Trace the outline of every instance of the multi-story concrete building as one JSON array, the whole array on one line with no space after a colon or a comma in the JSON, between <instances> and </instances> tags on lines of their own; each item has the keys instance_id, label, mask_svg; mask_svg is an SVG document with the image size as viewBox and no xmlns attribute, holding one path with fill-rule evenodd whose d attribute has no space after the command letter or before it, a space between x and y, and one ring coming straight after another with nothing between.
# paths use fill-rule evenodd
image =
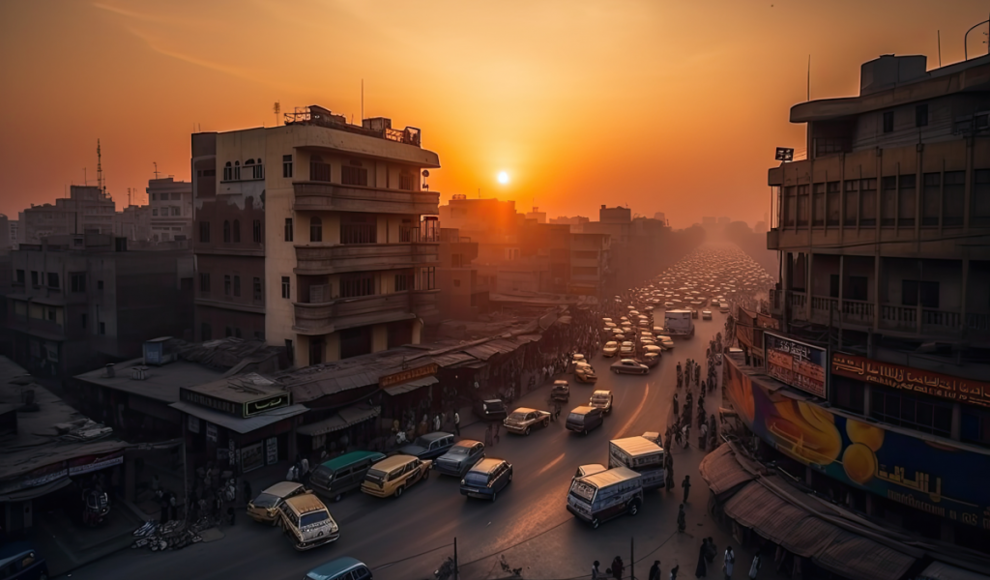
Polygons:
<instances>
[{"instance_id":1,"label":"multi-story concrete building","mask_svg":"<svg viewBox=\"0 0 990 580\"><path fill-rule=\"evenodd\" d=\"M782 275L778 289L771 293L770 308L774 321L761 315L738 327L749 360L728 357L727 391L740 417L772 450L767 453L794 468L804 483L864 513L921 535L984 551L990 543L990 489L979 474L990 473L990 119L990 55L927 71L925 56L884 56L863 65L859 96L805 102L791 108L790 121L806 124L808 158L768 170L774 208L772 229L767 233L767 247L780 253Z\"/></svg>"},{"instance_id":2,"label":"multi-story concrete building","mask_svg":"<svg viewBox=\"0 0 990 580\"><path fill-rule=\"evenodd\" d=\"M439 261L436 268L437 286L443 299L439 303L440 318L444 320L448 319L461 320L475 320L479 314L485 313L488 309L489 293L488 283L478 276L478 268L473 262L477 256L479 244L467 237L461 236L456 228L440 228Z\"/></svg>"},{"instance_id":3,"label":"multi-story concrete building","mask_svg":"<svg viewBox=\"0 0 990 580\"><path fill-rule=\"evenodd\" d=\"M125 237L131 242L147 242L151 240L151 208L147 206L130 205L114 215L113 226L113 234L117 237Z\"/></svg>"},{"instance_id":4,"label":"multi-story concrete building","mask_svg":"<svg viewBox=\"0 0 990 580\"><path fill-rule=\"evenodd\" d=\"M33 205L21 213L20 226L23 230L23 242L35 244L41 243L42 238L53 235L82 234L92 233L112 235L115 207L112 197L98 186L83 186L71 185L70 190L70 198L57 198L55 204Z\"/></svg>"},{"instance_id":5,"label":"multi-story concrete building","mask_svg":"<svg viewBox=\"0 0 990 580\"><path fill-rule=\"evenodd\" d=\"M600 298L605 296L606 284L610 274L610 246L611 238L608 234L594 233L570 233L570 247L571 253L570 266L571 270L568 286L568 294L596 296Z\"/></svg>"},{"instance_id":6,"label":"multi-story concrete building","mask_svg":"<svg viewBox=\"0 0 990 580\"><path fill-rule=\"evenodd\" d=\"M73 235L46 237L41 244L21 244L19 249L11 252L11 293L7 295L9 329L13 337L13 359L31 371L62 378L95 368L104 363L133 357L140 353L142 341L161 336L189 337L192 329L193 260L191 252L160 246L155 250L129 250L125 239L101 234Z\"/></svg>"},{"instance_id":7,"label":"multi-story concrete building","mask_svg":"<svg viewBox=\"0 0 990 580\"><path fill-rule=\"evenodd\" d=\"M395 345L418 342L423 323L438 316L435 272L439 239L435 220L423 218L437 213L439 194L422 189L420 175L424 169L439 167L438 155L422 148L418 128L393 129L388 118L365 119L359 127L317 105L287 116L284 126L192 135L192 160L194 215L194 250L197 262L196 335L198 341L226 335L263 338L270 344L287 346L296 364L307 365L380 351Z\"/></svg>"},{"instance_id":8,"label":"multi-story concrete building","mask_svg":"<svg viewBox=\"0 0 990 580\"><path fill-rule=\"evenodd\" d=\"M176 181L171 177L151 179L146 190L149 199L150 213L151 240L155 242L179 241L192 239L193 215L192 182Z\"/></svg>"}]
</instances>

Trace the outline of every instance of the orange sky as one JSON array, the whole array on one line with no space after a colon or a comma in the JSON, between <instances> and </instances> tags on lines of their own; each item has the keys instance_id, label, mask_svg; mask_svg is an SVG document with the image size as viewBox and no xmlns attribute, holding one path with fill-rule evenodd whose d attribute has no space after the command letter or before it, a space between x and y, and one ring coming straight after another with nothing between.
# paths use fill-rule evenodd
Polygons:
<instances>
[{"instance_id":1,"label":"orange sky","mask_svg":"<svg viewBox=\"0 0 990 580\"><path fill-rule=\"evenodd\" d=\"M29 204L50 202L83 179L83 167L94 180L96 138L101 139L109 189L120 207L126 204L128 186L140 190L140 203L155 160L163 174L189 179L189 135L197 123L204 130L228 130L274 123L273 102L280 101L284 109L315 103L360 120L360 79L365 81L365 116L391 116L394 125L421 127L424 146L439 153L443 168L431 172L430 184L445 199L455 193L515 199L524 211L534 202L550 214L597 216L599 204L626 204L645 216L664 210L674 227L685 227L707 215L727 215L753 223L769 208L766 175L776 145L803 147L803 127L788 124L788 107L804 99L807 58L812 55L812 99L853 94L858 90L859 65L883 53L928 54L930 68L937 66L936 30L942 29L942 63L962 60L964 30L989 16L986 0L764 0L681 1L661 0L502 0L483 2L436 0L237 0L104 0L99 2L3 0L0 11L0 212L12 216ZM970 34L970 55L986 51L985 35ZM507 186L495 181L503 169L513 178Z\"/></svg>"}]
</instances>

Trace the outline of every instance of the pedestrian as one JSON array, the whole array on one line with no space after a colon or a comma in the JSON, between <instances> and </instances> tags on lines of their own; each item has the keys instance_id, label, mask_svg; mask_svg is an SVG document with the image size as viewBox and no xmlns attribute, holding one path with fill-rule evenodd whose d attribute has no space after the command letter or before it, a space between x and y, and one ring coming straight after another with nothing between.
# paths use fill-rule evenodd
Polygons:
<instances>
[{"instance_id":1,"label":"pedestrian","mask_svg":"<svg viewBox=\"0 0 990 580\"><path fill-rule=\"evenodd\" d=\"M596 559L593 563L591 571L591 576L592 580L598 580L604 578L599 569L600 563Z\"/></svg>"},{"instance_id":2,"label":"pedestrian","mask_svg":"<svg viewBox=\"0 0 990 580\"><path fill-rule=\"evenodd\" d=\"M759 570L761 566L761 557L759 553L756 553L753 558L749 572L749 580L755 580L757 576Z\"/></svg>"},{"instance_id":3,"label":"pedestrian","mask_svg":"<svg viewBox=\"0 0 990 580\"><path fill-rule=\"evenodd\" d=\"M717 554L717 548L712 537L707 537L707 547L706 560L708 564L713 564L715 557Z\"/></svg>"},{"instance_id":4,"label":"pedestrian","mask_svg":"<svg viewBox=\"0 0 990 580\"><path fill-rule=\"evenodd\" d=\"M690 427L689 425L685 425L682 430L682 437L683 445L684 449L688 449L689 445L689 433Z\"/></svg>"},{"instance_id":5,"label":"pedestrian","mask_svg":"<svg viewBox=\"0 0 990 580\"><path fill-rule=\"evenodd\" d=\"M706 443L708 436L708 426L706 422L702 422L700 427L699 446L702 450L706 448Z\"/></svg>"},{"instance_id":6,"label":"pedestrian","mask_svg":"<svg viewBox=\"0 0 990 580\"><path fill-rule=\"evenodd\" d=\"M623 572L624 565L621 556L617 556L613 560L611 567L611 571L612 577L617 580L621 580Z\"/></svg>"},{"instance_id":7,"label":"pedestrian","mask_svg":"<svg viewBox=\"0 0 990 580\"><path fill-rule=\"evenodd\" d=\"M300 464L301 468L301 471L299 479L302 481L308 477L309 471L309 462L308 458L304 456L301 460Z\"/></svg>"},{"instance_id":8,"label":"pedestrian","mask_svg":"<svg viewBox=\"0 0 990 580\"><path fill-rule=\"evenodd\" d=\"M223 499L222 495L219 491L214 494L214 517L219 525L222 515L223 511Z\"/></svg>"},{"instance_id":9,"label":"pedestrian","mask_svg":"<svg viewBox=\"0 0 990 580\"><path fill-rule=\"evenodd\" d=\"M434 419L433 425L434 427L434 431L440 431L441 427L441 421L440 416L441 415L437 414Z\"/></svg>"},{"instance_id":10,"label":"pedestrian","mask_svg":"<svg viewBox=\"0 0 990 580\"><path fill-rule=\"evenodd\" d=\"M723 559L723 569L725 576L725 580L731 580L731 578L733 571L735 556L731 546L728 546L724 554Z\"/></svg>"},{"instance_id":11,"label":"pedestrian","mask_svg":"<svg viewBox=\"0 0 990 580\"><path fill-rule=\"evenodd\" d=\"M496 421L494 424L494 428L495 428L494 432L493 441L494 444L498 444L500 440L500 423Z\"/></svg>"},{"instance_id":12,"label":"pedestrian","mask_svg":"<svg viewBox=\"0 0 990 580\"><path fill-rule=\"evenodd\" d=\"M684 504L682 503L679 507L679 511L677 517L678 532L684 532L686 528L686 515L684 509Z\"/></svg>"},{"instance_id":13,"label":"pedestrian","mask_svg":"<svg viewBox=\"0 0 990 580\"><path fill-rule=\"evenodd\" d=\"M679 564L674 566L671 570L670 575L670 580L676 580L679 569Z\"/></svg>"},{"instance_id":14,"label":"pedestrian","mask_svg":"<svg viewBox=\"0 0 990 580\"><path fill-rule=\"evenodd\" d=\"M660 580L661 573L660 566L661 563L660 560L655 560L653 564L649 570L648 580Z\"/></svg>"},{"instance_id":15,"label":"pedestrian","mask_svg":"<svg viewBox=\"0 0 990 580\"><path fill-rule=\"evenodd\" d=\"M485 433L485 447L492 447L493 443L493 424L490 423L486 428Z\"/></svg>"},{"instance_id":16,"label":"pedestrian","mask_svg":"<svg viewBox=\"0 0 990 580\"><path fill-rule=\"evenodd\" d=\"M679 394L675 393L673 399L674 415L676 416L680 414L680 409L678 395Z\"/></svg>"},{"instance_id":17,"label":"pedestrian","mask_svg":"<svg viewBox=\"0 0 990 580\"><path fill-rule=\"evenodd\" d=\"M666 489L668 492L672 492L674 488L674 475L672 466L667 468L666 481Z\"/></svg>"},{"instance_id":18,"label":"pedestrian","mask_svg":"<svg viewBox=\"0 0 990 580\"><path fill-rule=\"evenodd\" d=\"M706 558L708 550L708 540L705 538L700 548L695 574L696 578L706 577L707 573L707 567Z\"/></svg>"},{"instance_id":19,"label":"pedestrian","mask_svg":"<svg viewBox=\"0 0 990 580\"><path fill-rule=\"evenodd\" d=\"M453 417L454 428L455 434L459 438L461 434L460 429L460 418L459 413L455 410Z\"/></svg>"},{"instance_id":20,"label":"pedestrian","mask_svg":"<svg viewBox=\"0 0 990 580\"><path fill-rule=\"evenodd\" d=\"M689 496L689 490L691 486L690 480L690 476L686 475L681 485L683 489L683 503L687 504Z\"/></svg>"},{"instance_id":21,"label":"pedestrian","mask_svg":"<svg viewBox=\"0 0 990 580\"><path fill-rule=\"evenodd\" d=\"M559 402L554 403L554 420L558 422L561 411L561 407L562 408Z\"/></svg>"}]
</instances>

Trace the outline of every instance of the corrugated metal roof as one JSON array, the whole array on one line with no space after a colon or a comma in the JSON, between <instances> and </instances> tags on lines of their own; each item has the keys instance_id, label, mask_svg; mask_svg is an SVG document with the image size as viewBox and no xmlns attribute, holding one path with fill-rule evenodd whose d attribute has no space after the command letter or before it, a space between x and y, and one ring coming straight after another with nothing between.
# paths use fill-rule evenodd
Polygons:
<instances>
[{"instance_id":1,"label":"corrugated metal roof","mask_svg":"<svg viewBox=\"0 0 990 580\"><path fill-rule=\"evenodd\" d=\"M931 564L918 576L919 580L990 580L990 576L964 569L941 562L936 561Z\"/></svg>"},{"instance_id":2,"label":"corrugated metal roof","mask_svg":"<svg viewBox=\"0 0 990 580\"><path fill-rule=\"evenodd\" d=\"M247 418L239 418L204 407L180 401L169 406L188 414L221 426L242 434L256 430L287 418L293 417L306 412L308 408L299 404L292 405Z\"/></svg>"},{"instance_id":3,"label":"corrugated metal roof","mask_svg":"<svg viewBox=\"0 0 990 580\"><path fill-rule=\"evenodd\" d=\"M758 483L751 483L731 497L724 505L725 513L740 523L757 531L760 535L778 543L789 536L791 530L810 514L792 505ZM802 549L794 551L798 553L807 551Z\"/></svg>"},{"instance_id":4,"label":"corrugated metal roof","mask_svg":"<svg viewBox=\"0 0 990 580\"><path fill-rule=\"evenodd\" d=\"M384 389L384 390L388 395L393 396L413 391L422 387L438 383L440 381L434 376L428 376L398 384Z\"/></svg>"},{"instance_id":5,"label":"corrugated metal roof","mask_svg":"<svg viewBox=\"0 0 990 580\"><path fill-rule=\"evenodd\" d=\"M904 554L872 540L842 530L826 549L812 558L814 562L825 569L853 580L899 580L915 562L915 558Z\"/></svg>"},{"instance_id":6,"label":"corrugated metal roof","mask_svg":"<svg viewBox=\"0 0 990 580\"><path fill-rule=\"evenodd\" d=\"M702 477L716 495L726 492L744 482L753 480L754 476L743 468L735 458L735 454L727 444L721 446L703 458L699 466L699 470Z\"/></svg>"},{"instance_id":7,"label":"corrugated metal roof","mask_svg":"<svg viewBox=\"0 0 990 580\"><path fill-rule=\"evenodd\" d=\"M820 552L830 545L842 530L836 526L814 516L807 516L799 521L789 532L788 536L779 543L786 549L803 557L809 557Z\"/></svg>"},{"instance_id":8,"label":"corrugated metal roof","mask_svg":"<svg viewBox=\"0 0 990 580\"><path fill-rule=\"evenodd\" d=\"M340 410L336 415L326 419L302 426L297 429L297 433L309 436L316 436L344 429L350 426L375 417L379 416L380 412L380 407L371 407L364 405L353 405Z\"/></svg>"},{"instance_id":9,"label":"corrugated metal roof","mask_svg":"<svg viewBox=\"0 0 990 580\"><path fill-rule=\"evenodd\" d=\"M433 359L439 366L446 367L465 362L478 360L471 355L463 352L450 352L450 353L434 356Z\"/></svg>"},{"instance_id":10,"label":"corrugated metal roof","mask_svg":"<svg viewBox=\"0 0 990 580\"><path fill-rule=\"evenodd\" d=\"M495 346L490 343L481 344L472 346L463 349L464 352L480 360L486 361L493 356L500 353L500 350Z\"/></svg>"}]
</instances>

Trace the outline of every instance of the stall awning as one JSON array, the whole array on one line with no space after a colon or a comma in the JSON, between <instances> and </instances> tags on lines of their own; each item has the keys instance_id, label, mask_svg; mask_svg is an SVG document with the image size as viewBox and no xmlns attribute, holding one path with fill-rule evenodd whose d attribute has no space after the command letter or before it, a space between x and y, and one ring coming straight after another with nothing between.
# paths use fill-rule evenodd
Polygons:
<instances>
[{"instance_id":1,"label":"stall awning","mask_svg":"<svg viewBox=\"0 0 990 580\"><path fill-rule=\"evenodd\" d=\"M296 404L274 410L248 418L239 418L190 403L179 401L169 406L185 413L241 434L248 433L285 419L300 415L308 411L308 408L300 404Z\"/></svg>"},{"instance_id":2,"label":"stall awning","mask_svg":"<svg viewBox=\"0 0 990 580\"><path fill-rule=\"evenodd\" d=\"M742 483L753 480L754 476L741 465L735 458L734 453L729 445L722 445L712 452L705 456L699 466L699 471L713 493L717 495L728 491Z\"/></svg>"},{"instance_id":3,"label":"stall awning","mask_svg":"<svg viewBox=\"0 0 990 580\"><path fill-rule=\"evenodd\" d=\"M964 569L941 562L936 561L929 565L918 577L921 580L990 580L990 576Z\"/></svg>"},{"instance_id":4,"label":"stall awning","mask_svg":"<svg viewBox=\"0 0 990 580\"><path fill-rule=\"evenodd\" d=\"M44 485L10 492L4 494L0 494L0 503L24 501L37 498L59 490L71 484L72 480L68 477L64 477Z\"/></svg>"},{"instance_id":5,"label":"stall awning","mask_svg":"<svg viewBox=\"0 0 990 580\"><path fill-rule=\"evenodd\" d=\"M428 386L433 384L437 384L440 381L434 376L430 376L408 381L400 384L385 388L384 390L388 395L393 396L413 391L422 387Z\"/></svg>"},{"instance_id":6,"label":"stall awning","mask_svg":"<svg viewBox=\"0 0 990 580\"><path fill-rule=\"evenodd\" d=\"M353 425L375 417L378 417L380 413L380 407L371 407L364 405L354 405L349 407L342 409L335 415L326 419L302 426L297 429L297 433L308 436L317 436L344 429Z\"/></svg>"},{"instance_id":7,"label":"stall awning","mask_svg":"<svg viewBox=\"0 0 990 580\"><path fill-rule=\"evenodd\" d=\"M814 562L825 569L852 580L899 580L915 562L915 558L907 555L867 538L842 530L826 549L813 558Z\"/></svg>"},{"instance_id":8,"label":"stall awning","mask_svg":"<svg viewBox=\"0 0 990 580\"><path fill-rule=\"evenodd\" d=\"M806 511L794 506L758 483L751 483L730 498L725 505L725 513L743 525L757 530L759 534L777 543L781 543L799 523L809 515ZM806 556L812 553L805 550L792 550L796 553Z\"/></svg>"}]
</instances>

